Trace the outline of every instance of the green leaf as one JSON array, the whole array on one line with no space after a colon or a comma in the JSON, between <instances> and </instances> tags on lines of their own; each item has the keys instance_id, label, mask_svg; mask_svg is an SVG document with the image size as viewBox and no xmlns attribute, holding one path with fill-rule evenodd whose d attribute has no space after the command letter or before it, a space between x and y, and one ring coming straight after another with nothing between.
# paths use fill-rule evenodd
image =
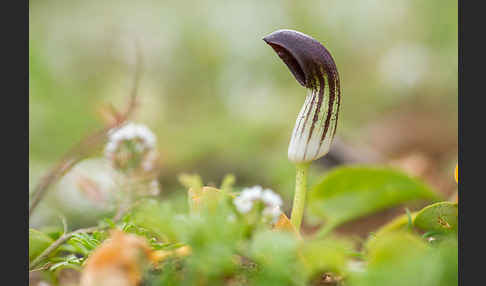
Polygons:
<instances>
[{"instance_id":1,"label":"green leaf","mask_svg":"<svg viewBox=\"0 0 486 286\"><path fill-rule=\"evenodd\" d=\"M346 167L336 169L328 174L325 178L312 189L309 194L309 207L312 214L324 218L328 224L333 226L391 207L410 201L422 199L429 200L440 200L439 196L422 183L400 172L384 168L354 167Z\"/></svg>"},{"instance_id":2,"label":"green leaf","mask_svg":"<svg viewBox=\"0 0 486 286\"><path fill-rule=\"evenodd\" d=\"M49 236L37 230L33 229L29 229L29 261L32 261L34 259L44 251L53 241Z\"/></svg>"},{"instance_id":3,"label":"green leaf","mask_svg":"<svg viewBox=\"0 0 486 286\"><path fill-rule=\"evenodd\" d=\"M200 211L204 209L208 209L213 210L217 208L220 201L224 199L227 194L218 189L211 187L205 186L198 192L194 192L192 188L188 191L189 201L190 210L194 212L195 211Z\"/></svg>"},{"instance_id":4,"label":"green leaf","mask_svg":"<svg viewBox=\"0 0 486 286\"><path fill-rule=\"evenodd\" d=\"M445 233L457 231L458 219L458 210L457 203L445 202L440 202L428 206L419 211L417 215L414 220L414 224L416 227L425 231L432 231L441 233Z\"/></svg>"},{"instance_id":5,"label":"green leaf","mask_svg":"<svg viewBox=\"0 0 486 286\"><path fill-rule=\"evenodd\" d=\"M402 231L411 231L409 224L411 220L413 225L413 221L417 214L417 212L411 213L406 213L395 218L383 226L378 229L373 235L371 235L365 243L365 248L367 248L370 243L376 239L391 232Z\"/></svg>"},{"instance_id":6,"label":"green leaf","mask_svg":"<svg viewBox=\"0 0 486 286\"><path fill-rule=\"evenodd\" d=\"M376 265L386 264L394 260L401 260L403 257L412 256L422 253L427 250L427 244L417 236L405 231L395 231L397 232L392 232L382 235L374 240L369 242L366 249L366 257L371 266Z\"/></svg>"},{"instance_id":7,"label":"green leaf","mask_svg":"<svg viewBox=\"0 0 486 286\"><path fill-rule=\"evenodd\" d=\"M350 273L349 282L350 285L371 286L387 286L391 285L396 286L419 285L436 286L457 285L457 239L449 235L441 242L436 245L432 245L426 242L418 236L409 232L401 231L395 231L381 235L369 243L366 250L365 271Z\"/></svg>"},{"instance_id":8,"label":"green leaf","mask_svg":"<svg viewBox=\"0 0 486 286\"><path fill-rule=\"evenodd\" d=\"M221 185L220 189L225 192L229 193L231 192L236 180L235 176L232 174L226 174L223 179Z\"/></svg>"},{"instance_id":9,"label":"green leaf","mask_svg":"<svg viewBox=\"0 0 486 286\"><path fill-rule=\"evenodd\" d=\"M250 245L250 254L249 258L258 265L258 270L254 278L248 285L304 285L305 274L298 259L298 252L299 240L292 233L284 232L277 232L266 230L267 231L257 232Z\"/></svg>"},{"instance_id":10,"label":"green leaf","mask_svg":"<svg viewBox=\"0 0 486 286\"><path fill-rule=\"evenodd\" d=\"M168 202L161 203L153 200L149 200L142 203L135 208L131 219L133 224L134 224L138 227L142 227L155 234L161 237L163 237L165 242L176 242L179 234L178 229L182 226L184 221L182 218L176 219L175 215L172 210L172 205Z\"/></svg>"},{"instance_id":11,"label":"green leaf","mask_svg":"<svg viewBox=\"0 0 486 286\"><path fill-rule=\"evenodd\" d=\"M352 256L353 249L353 245L352 243L341 238L337 239L326 238L325 240L321 240L307 241L303 242L299 250L301 255L299 257L305 266L305 273L308 278L327 272L329 272L341 275L345 274L349 262Z\"/></svg>"},{"instance_id":12,"label":"green leaf","mask_svg":"<svg viewBox=\"0 0 486 286\"><path fill-rule=\"evenodd\" d=\"M75 253L80 254L84 256L89 256L94 249L100 245L101 241L95 238L95 234L79 233L73 235L69 240L58 248L60 250L66 252ZM100 234L96 235L100 237Z\"/></svg>"},{"instance_id":13,"label":"green leaf","mask_svg":"<svg viewBox=\"0 0 486 286\"><path fill-rule=\"evenodd\" d=\"M85 260L86 259L85 257L79 258L78 258L74 255L69 255L69 256L58 258L51 259L52 262L56 262L49 267L49 271L54 271L64 269L70 269L81 270L81 266Z\"/></svg>"},{"instance_id":14,"label":"green leaf","mask_svg":"<svg viewBox=\"0 0 486 286\"><path fill-rule=\"evenodd\" d=\"M202 180L200 176L196 174L187 174L183 173L178 176L178 179L181 184L188 189L192 188L196 191L202 190L203 184Z\"/></svg>"},{"instance_id":15,"label":"green leaf","mask_svg":"<svg viewBox=\"0 0 486 286\"><path fill-rule=\"evenodd\" d=\"M385 234L371 241L367 246L365 267L364 271L352 273L351 279L352 285L380 286L391 285L403 286L408 285L429 285L424 282L430 282L423 273L423 261L428 253L428 248L425 242L418 237L407 232L402 232L398 231Z\"/></svg>"}]
</instances>

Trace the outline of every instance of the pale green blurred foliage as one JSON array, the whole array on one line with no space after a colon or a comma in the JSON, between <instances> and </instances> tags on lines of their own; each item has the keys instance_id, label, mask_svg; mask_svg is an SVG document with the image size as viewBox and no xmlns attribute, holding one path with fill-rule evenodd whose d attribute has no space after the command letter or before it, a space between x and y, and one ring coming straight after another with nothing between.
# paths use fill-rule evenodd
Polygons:
<instances>
[{"instance_id":1,"label":"pale green blurred foliage","mask_svg":"<svg viewBox=\"0 0 486 286\"><path fill-rule=\"evenodd\" d=\"M435 245L428 244L419 238L403 232L395 232L383 236L373 243L368 255L368 264L365 271L350 276L350 284L359 286L370 285L376 286L387 285L414 285L433 286L458 285L458 259L457 236L447 237Z\"/></svg>"},{"instance_id":2,"label":"pale green blurred foliage","mask_svg":"<svg viewBox=\"0 0 486 286\"><path fill-rule=\"evenodd\" d=\"M207 182L220 182L225 173L235 173L237 186L260 184L270 187L284 196L288 208L293 186L294 166L287 161L287 146L295 119L304 99L305 91L261 39L270 32L283 28L299 30L321 41L331 52L337 64L342 83L343 101L337 135L359 143L365 136L360 128L387 110L406 104L431 107L450 116L452 125L456 124L457 102L457 3L453 1L386 0L314 1L222 1L72 1L30 1L29 14L29 85L30 185L35 184L41 174L86 133L100 127L102 123L97 111L103 104L111 103L120 108L125 106L131 86L135 59L135 41L139 41L143 57L144 71L140 84L139 96L140 102L134 121L146 124L157 134L163 169L161 177L163 196L180 196L186 194L177 182L177 174L184 172L198 172ZM322 168L315 166L312 176L322 173Z\"/></svg>"}]
</instances>

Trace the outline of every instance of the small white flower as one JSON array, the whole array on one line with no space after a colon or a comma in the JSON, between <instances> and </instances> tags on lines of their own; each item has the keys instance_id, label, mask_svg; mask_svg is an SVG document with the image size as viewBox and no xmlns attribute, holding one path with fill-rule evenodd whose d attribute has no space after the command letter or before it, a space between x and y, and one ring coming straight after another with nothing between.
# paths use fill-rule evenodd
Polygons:
<instances>
[{"instance_id":1,"label":"small white flower","mask_svg":"<svg viewBox=\"0 0 486 286\"><path fill-rule=\"evenodd\" d=\"M262 214L266 217L270 217L273 223L277 219L281 212L280 208L283 203L281 197L270 189L263 190L261 186L255 186L250 188L245 188L238 197L233 200L234 203L238 211L243 214L247 213L253 208L254 202L259 201L263 202L265 206Z\"/></svg>"},{"instance_id":2,"label":"small white flower","mask_svg":"<svg viewBox=\"0 0 486 286\"><path fill-rule=\"evenodd\" d=\"M148 172L153 170L156 167L156 163L158 159L158 153L154 150L152 150L146 155L142 163L142 166L143 170Z\"/></svg>"},{"instance_id":3,"label":"small white flower","mask_svg":"<svg viewBox=\"0 0 486 286\"><path fill-rule=\"evenodd\" d=\"M269 206L264 209L262 214L263 214L264 217L269 217L272 223L275 223L280 215L281 213L281 211L280 206Z\"/></svg>"},{"instance_id":4,"label":"small white flower","mask_svg":"<svg viewBox=\"0 0 486 286\"><path fill-rule=\"evenodd\" d=\"M260 199L262 191L262 187L260 186L256 186L249 188L245 188L238 197L234 199L234 203L237 209L240 213L247 213L251 210L253 205L253 201L258 200Z\"/></svg>"},{"instance_id":5,"label":"small white flower","mask_svg":"<svg viewBox=\"0 0 486 286\"><path fill-rule=\"evenodd\" d=\"M260 186L255 186L251 188L245 188L238 197L234 199L234 203L237 209L240 213L247 213L251 210L253 205L253 201L260 199L262 191L262 187Z\"/></svg>"},{"instance_id":6,"label":"small white flower","mask_svg":"<svg viewBox=\"0 0 486 286\"><path fill-rule=\"evenodd\" d=\"M105 147L105 155L117 169L123 170L134 169L141 167L145 169L149 169L153 167L154 155L151 154L156 146L156 137L145 125L130 123L128 123L121 127L112 129L108 134L108 142Z\"/></svg>"},{"instance_id":7,"label":"small white flower","mask_svg":"<svg viewBox=\"0 0 486 286\"><path fill-rule=\"evenodd\" d=\"M122 141L139 139L139 144L136 145L137 151L142 151L146 149L151 149L155 147L156 143L156 136L144 125L139 124L135 124L130 122L119 128L112 130L108 133L109 139L107 144L105 148L105 155L109 156L116 151Z\"/></svg>"},{"instance_id":8,"label":"small white flower","mask_svg":"<svg viewBox=\"0 0 486 286\"><path fill-rule=\"evenodd\" d=\"M267 190L264 190L261 197L263 201L266 205L280 206L283 204L282 200L280 196L269 189L265 189Z\"/></svg>"}]
</instances>

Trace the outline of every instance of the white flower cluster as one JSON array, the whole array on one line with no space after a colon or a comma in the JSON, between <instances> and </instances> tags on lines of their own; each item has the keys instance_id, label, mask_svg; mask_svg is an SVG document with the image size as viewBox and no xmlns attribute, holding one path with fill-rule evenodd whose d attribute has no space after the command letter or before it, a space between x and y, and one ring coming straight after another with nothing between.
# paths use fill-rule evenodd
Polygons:
<instances>
[{"instance_id":1,"label":"white flower cluster","mask_svg":"<svg viewBox=\"0 0 486 286\"><path fill-rule=\"evenodd\" d=\"M283 202L280 196L271 190L267 189L263 190L261 186L253 186L255 187L247 188L243 189L240 195L233 200L233 202L239 212L244 214L249 212L253 206L256 201L261 201L265 206L263 212L263 216L270 217L273 223L278 218L281 212L280 208Z\"/></svg>"},{"instance_id":2,"label":"white flower cluster","mask_svg":"<svg viewBox=\"0 0 486 286\"><path fill-rule=\"evenodd\" d=\"M132 140L137 141L136 148L138 152L154 148L156 144L156 136L144 125L139 124L135 124L130 122L121 127L111 131L108 135L109 139L107 144L105 148L105 154L109 159L115 153L120 145L123 141Z\"/></svg>"}]
</instances>

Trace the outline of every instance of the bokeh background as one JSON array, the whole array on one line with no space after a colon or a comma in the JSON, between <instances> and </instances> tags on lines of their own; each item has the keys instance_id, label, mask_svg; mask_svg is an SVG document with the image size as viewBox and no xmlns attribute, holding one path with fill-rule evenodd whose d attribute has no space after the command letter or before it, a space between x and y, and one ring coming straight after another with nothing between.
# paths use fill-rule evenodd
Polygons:
<instances>
[{"instance_id":1,"label":"bokeh background","mask_svg":"<svg viewBox=\"0 0 486 286\"><path fill-rule=\"evenodd\" d=\"M329 156L312 165L310 182L340 164L379 164L391 165L421 178L445 196L451 195L457 187L452 176L457 159L458 46L457 1L384 0L308 1L247 0L243 1L208 0L204 1L79 1L37 0L29 2L29 152L30 190L50 167L82 137L106 124L103 111L109 103L119 108L126 106L133 80L137 40L143 57L143 69L138 96L140 101L132 121L148 125L157 136L162 165L159 179L162 199L170 199L182 209L186 202L186 191L176 178L181 173L199 173L206 184L218 185L225 174L235 174L237 187L260 185L273 189L285 198L285 210L290 210L294 181L294 166L287 159L287 146L293 126L306 94L274 52L261 40L265 35L282 28L299 30L321 41L333 55L340 74L343 97L336 141ZM31 225L37 227L60 223L59 214L66 216L72 228L93 224L106 212L110 211L85 196L81 187L67 177L52 189L31 220ZM81 163L76 170L93 176L100 189L108 188L103 161L94 157Z\"/></svg>"}]
</instances>

